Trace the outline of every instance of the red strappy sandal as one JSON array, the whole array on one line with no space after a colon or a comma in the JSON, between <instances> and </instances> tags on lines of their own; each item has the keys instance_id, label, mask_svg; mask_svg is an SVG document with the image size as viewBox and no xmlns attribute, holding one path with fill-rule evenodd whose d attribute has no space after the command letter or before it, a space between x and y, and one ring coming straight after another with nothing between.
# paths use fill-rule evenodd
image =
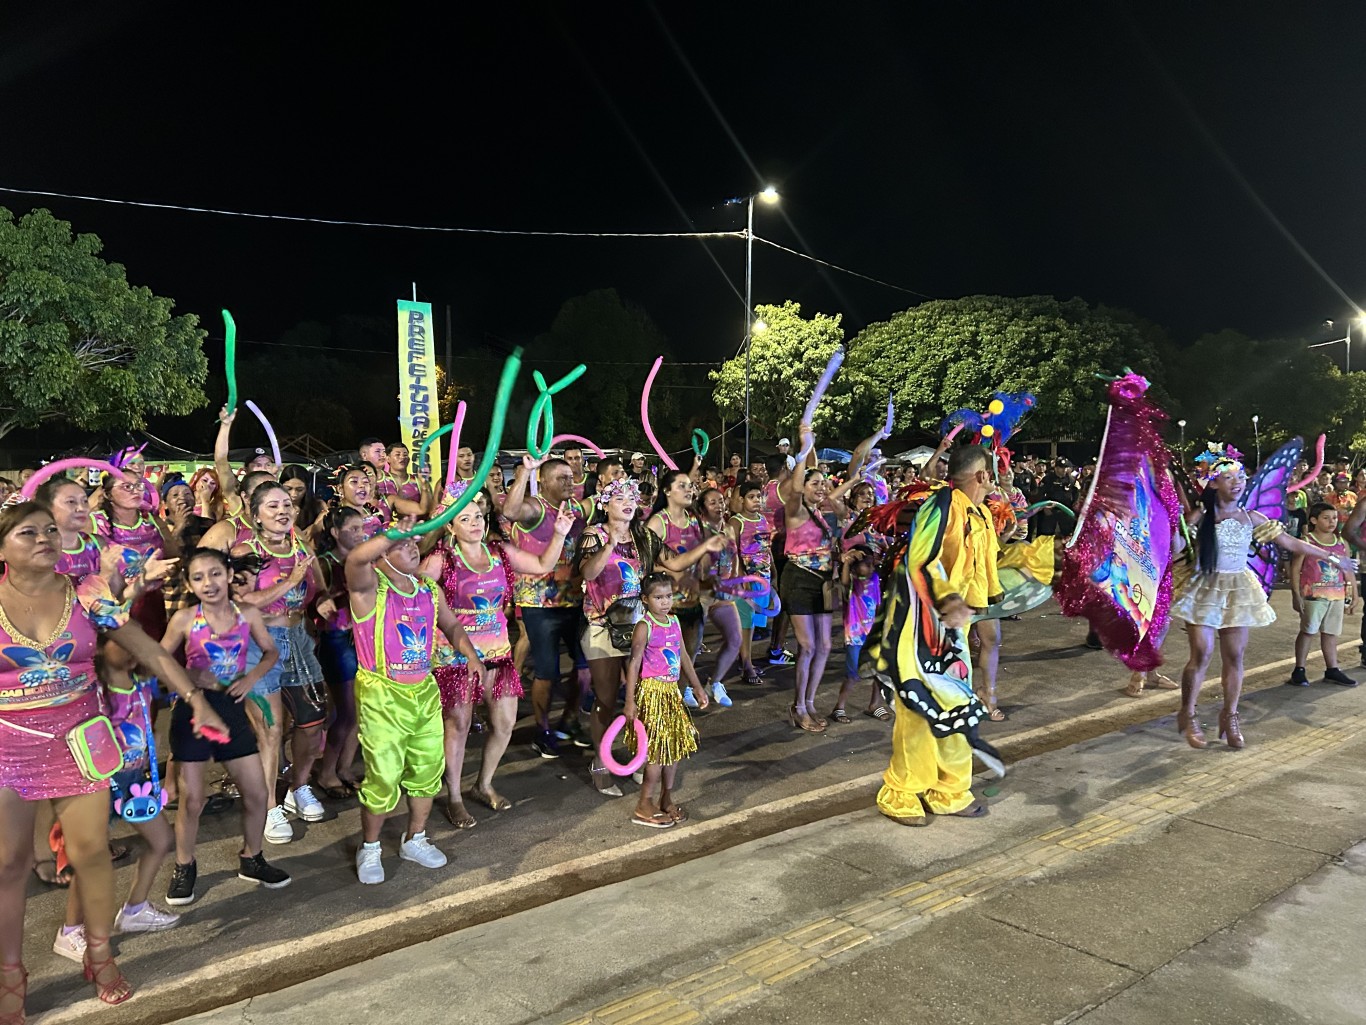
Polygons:
<instances>
[{"instance_id":1,"label":"red strappy sandal","mask_svg":"<svg viewBox=\"0 0 1366 1025\"><path fill-rule=\"evenodd\" d=\"M115 963L109 938L98 940L87 937L87 946L84 958L84 974L86 981L94 984L99 1000L108 1005L116 1005L127 1001L133 994L133 989ZM102 944L108 956L97 960L92 957L92 951L96 946ZM116 974L116 978L109 983L102 982L99 977L102 973L106 973L111 968Z\"/></svg>"},{"instance_id":2,"label":"red strappy sandal","mask_svg":"<svg viewBox=\"0 0 1366 1025\"><path fill-rule=\"evenodd\" d=\"M0 1025L25 1025L26 1015L24 1008L27 991L27 974L22 964L13 964L9 965L0 965L0 973L8 975L17 971L20 979L16 985L6 985L0 981L0 998L11 996L17 998L20 1006L14 1011L0 1013Z\"/></svg>"}]
</instances>

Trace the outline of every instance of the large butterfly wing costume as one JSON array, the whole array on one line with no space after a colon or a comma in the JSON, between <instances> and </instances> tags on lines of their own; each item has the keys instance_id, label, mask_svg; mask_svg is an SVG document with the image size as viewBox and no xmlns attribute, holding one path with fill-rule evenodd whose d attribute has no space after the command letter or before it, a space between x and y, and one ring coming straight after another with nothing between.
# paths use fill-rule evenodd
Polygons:
<instances>
[{"instance_id":1,"label":"large butterfly wing costume","mask_svg":"<svg viewBox=\"0 0 1366 1025\"><path fill-rule=\"evenodd\" d=\"M1288 491L1293 482L1292 475L1303 451L1304 443L1302 437L1295 437L1280 447L1259 466L1249 481L1238 503L1244 509L1264 515L1269 521L1282 522L1285 517ZM1269 596L1274 586L1279 562L1279 554L1276 544L1269 542L1255 546L1249 565L1256 574L1264 590Z\"/></svg>"}]
</instances>

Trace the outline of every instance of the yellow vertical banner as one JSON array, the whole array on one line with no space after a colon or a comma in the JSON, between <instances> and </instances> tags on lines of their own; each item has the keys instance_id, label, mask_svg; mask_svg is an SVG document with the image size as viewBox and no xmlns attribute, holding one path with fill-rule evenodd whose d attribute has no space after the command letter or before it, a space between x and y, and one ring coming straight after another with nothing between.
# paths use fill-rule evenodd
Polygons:
<instances>
[{"instance_id":1,"label":"yellow vertical banner","mask_svg":"<svg viewBox=\"0 0 1366 1025\"><path fill-rule=\"evenodd\" d=\"M398 300L398 350L400 423L403 441L411 453L410 472L416 472L419 449L426 438L440 426L435 353L435 335L431 304ZM441 444L433 443L428 453L429 480L441 486Z\"/></svg>"}]
</instances>

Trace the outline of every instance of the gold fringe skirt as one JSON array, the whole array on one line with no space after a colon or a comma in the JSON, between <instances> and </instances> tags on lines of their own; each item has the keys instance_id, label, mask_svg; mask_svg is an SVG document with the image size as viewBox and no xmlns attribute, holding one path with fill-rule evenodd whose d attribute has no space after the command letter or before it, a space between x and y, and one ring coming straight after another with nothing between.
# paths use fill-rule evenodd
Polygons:
<instances>
[{"instance_id":1,"label":"gold fringe skirt","mask_svg":"<svg viewBox=\"0 0 1366 1025\"><path fill-rule=\"evenodd\" d=\"M648 736L647 757L650 763L661 765L673 764L697 751L698 733L683 703L679 682L658 678L643 678L638 683L635 693L637 715L644 725ZM637 751L635 731L629 728L623 732L628 749L634 757Z\"/></svg>"}]
</instances>

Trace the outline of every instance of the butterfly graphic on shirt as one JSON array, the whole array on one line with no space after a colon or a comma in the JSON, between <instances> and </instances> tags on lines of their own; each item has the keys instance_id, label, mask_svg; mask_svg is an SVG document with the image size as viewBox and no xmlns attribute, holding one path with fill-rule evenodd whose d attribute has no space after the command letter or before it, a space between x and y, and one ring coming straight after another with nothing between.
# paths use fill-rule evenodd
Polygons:
<instances>
[{"instance_id":1,"label":"butterfly graphic on shirt","mask_svg":"<svg viewBox=\"0 0 1366 1025\"><path fill-rule=\"evenodd\" d=\"M75 650L75 642L67 641L54 648L50 654L29 647L17 645L4 646L0 652L21 670L17 680L23 687L37 686L48 683L69 681L71 674L66 664Z\"/></svg>"},{"instance_id":2,"label":"butterfly graphic on shirt","mask_svg":"<svg viewBox=\"0 0 1366 1025\"><path fill-rule=\"evenodd\" d=\"M471 599L471 604L476 614L475 629L484 630L495 628L497 624L498 606L482 595L473 595Z\"/></svg>"},{"instance_id":3,"label":"butterfly graphic on shirt","mask_svg":"<svg viewBox=\"0 0 1366 1025\"><path fill-rule=\"evenodd\" d=\"M204 643L204 648L210 660L210 672L220 680L229 680L239 675L241 663L240 657L243 647L241 643L222 644L212 641Z\"/></svg>"},{"instance_id":4,"label":"butterfly graphic on shirt","mask_svg":"<svg viewBox=\"0 0 1366 1025\"><path fill-rule=\"evenodd\" d=\"M429 634L425 621L419 621L415 629L407 623L400 622L396 624L396 630L403 647L400 657L401 663L410 664L427 662L430 658Z\"/></svg>"},{"instance_id":5,"label":"butterfly graphic on shirt","mask_svg":"<svg viewBox=\"0 0 1366 1025\"><path fill-rule=\"evenodd\" d=\"M623 595L634 595L640 592L640 578L637 570L630 562L623 560L618 560L616 564L621 579Z\"/></svg>"},{"instance_id":6,"label":"butterfly graphic on shirt","mask_svg":"<svg viewBox=\"0 0 1366 1025\"><path fill-rule=\"evenodd\" d=\"M681 661L679 652L667 647L662 650L662 656L671 676L676 677L680 674Z\"/></svg>"}]
</instances>

